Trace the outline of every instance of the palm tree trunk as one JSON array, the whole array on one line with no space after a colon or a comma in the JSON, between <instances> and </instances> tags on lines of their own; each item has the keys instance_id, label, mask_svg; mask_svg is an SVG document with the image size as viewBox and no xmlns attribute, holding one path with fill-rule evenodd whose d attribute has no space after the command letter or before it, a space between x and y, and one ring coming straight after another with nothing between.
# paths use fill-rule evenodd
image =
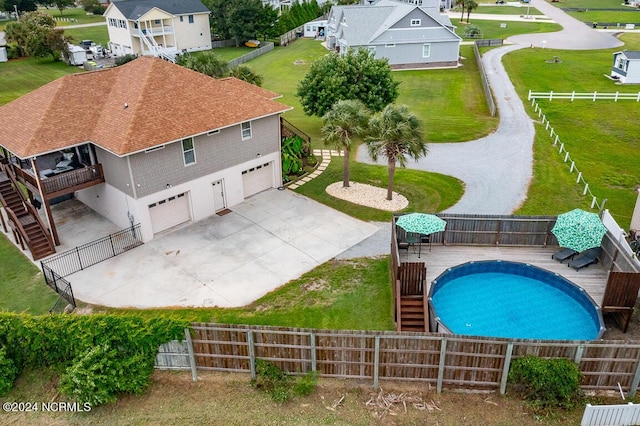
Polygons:
<instances>
[{"instance_id":1,"label":"palm tree trunk","mask_svg":"<svg viewBox=\"0 0 640 426\"><path fill-rule=\"evenodd\" d=\"M349 184L349 155L350 151L348 147L343 147L344 152L343 167L343 187L347 189L350 185Z\"/></svg>"},{"instance_id":2,"label":"palm tree trunk","mask_svg":"<svg viewBox=\"0 0 640 426\"><path fill-rule=\"evenodd\" d=\"M467 23L471 22L469 21L470 19L470 14L471 10L470 8L468 9L467 10Z\"/></svg>"},{"instance_id":3,"label":"palm tree trunk","mask_svg":"<svg viewBox=\"0 0 640 426\"><path fill-rule=\"evenodd\" d=\"M388 180L387 197L386 199L390 201L392 200L393 188L393 182L395 171L395 159L393 159L389 158L388 165Z\"/></svg>"}]
</instances>

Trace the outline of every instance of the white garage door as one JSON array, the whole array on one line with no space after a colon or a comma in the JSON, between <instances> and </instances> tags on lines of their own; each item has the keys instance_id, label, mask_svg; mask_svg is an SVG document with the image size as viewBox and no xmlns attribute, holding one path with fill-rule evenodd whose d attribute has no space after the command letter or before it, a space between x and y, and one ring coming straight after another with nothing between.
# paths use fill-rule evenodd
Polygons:
<instances>
[{"instance_id":1,"label":"white garage door","mask_svg":"<svg viewBox=\"0 0 640 426\"><path fill-rule=\"evenodd\" d=\"M266 163L261 165L260 165L242 172L244 195L245 198L272 187L272 163Z\"/></svg>"},{"instance_id":2,"label":"white garage door","mask_svg":"<svg viewBox=\"0 0 640 426\"><path fill-rule=\"evenodd\" d=\"M151 223L153 232L155 234L172 227L181 224L190 220L189 204L188 199L188 193L184 193L165 199L149 205L149 211L151 219Z\"/></svg>"}]
</instances>

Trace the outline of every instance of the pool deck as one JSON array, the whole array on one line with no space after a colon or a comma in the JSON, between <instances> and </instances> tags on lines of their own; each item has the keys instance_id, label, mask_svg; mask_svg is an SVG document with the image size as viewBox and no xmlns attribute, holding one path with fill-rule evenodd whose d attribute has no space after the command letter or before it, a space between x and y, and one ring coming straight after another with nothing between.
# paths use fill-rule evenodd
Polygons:
<instances>
[{"instance_id":1,"label":"pool deck","mask_svg":"<svg viewBox=\"0 0 640 426\"><path fill-rule=\"evenodd\" d=\"M609 272L605 270L598 264L593 264L578 271L567 266L567 261L561 263L551 258L552 254L557 251L557 247L544 248L540 247L499 247L477 246L445 246L438 244L433 244L430 252L428 244L421 247L421 257L418 258L417 247L411 247L407 250L399 250L400 262L425 262L427 269L427 289L429 289L432 281L448 268L471 261L496 260L501 260L526 263L557 273L562 276L585 289L595 302L600 306L602 302Z\"/></svg>"}]
</instances>

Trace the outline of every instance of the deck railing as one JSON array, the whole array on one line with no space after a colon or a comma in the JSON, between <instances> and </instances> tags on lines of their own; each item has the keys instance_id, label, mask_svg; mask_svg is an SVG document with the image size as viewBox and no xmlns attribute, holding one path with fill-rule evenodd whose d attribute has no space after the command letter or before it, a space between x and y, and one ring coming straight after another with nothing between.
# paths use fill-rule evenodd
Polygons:
<instances>
[{"instance_id":1,"label":"deck railing","mask_svg":"<svg viewBox=\"0 0 640 426\"><path fill-rule=\"evenodd\" d=\"M104 176L101 163L87 167L80 168L42 179L42 187L48 198L54 198L59 195L64 195L63 193L71 189L78 190L75 188L83 187L90 183L99 182L104 182Z\"/></svg>"}]
</instances>

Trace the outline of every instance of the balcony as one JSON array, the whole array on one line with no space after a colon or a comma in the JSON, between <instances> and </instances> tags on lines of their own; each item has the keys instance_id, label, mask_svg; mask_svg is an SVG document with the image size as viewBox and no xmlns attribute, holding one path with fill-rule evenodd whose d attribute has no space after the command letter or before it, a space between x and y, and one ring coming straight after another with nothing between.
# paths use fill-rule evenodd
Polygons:
<instances>
[{"instance_id":1,"label":"balcony","mask_svg":"<svg viewBox=\"0 0 640 426\"><path fill-rule=\"evenodd\" d=\"M141 29L133 29L131 34L135 37L141 37L141 35L156 36L160 36L168 34L174 34L174 26L159 26L157 27L151 27L140 30Z\"/></svg>"},{"instance_id":2,"label":"balcony","mask_svg":"<svg viewBox=\"0 0 640 426\"><path fill-rule=\"evenodd\" d=\"M71 170L56 174L45 174L41 180L42 192L43 199L49 200L55 198L86 188L105 182L102 165L100 164L90 166ZM31 191L39 193L37 182L35 177L30 170L22 169L18 167L13 168L15 174Z\"/></svg>"}]
</instances>

